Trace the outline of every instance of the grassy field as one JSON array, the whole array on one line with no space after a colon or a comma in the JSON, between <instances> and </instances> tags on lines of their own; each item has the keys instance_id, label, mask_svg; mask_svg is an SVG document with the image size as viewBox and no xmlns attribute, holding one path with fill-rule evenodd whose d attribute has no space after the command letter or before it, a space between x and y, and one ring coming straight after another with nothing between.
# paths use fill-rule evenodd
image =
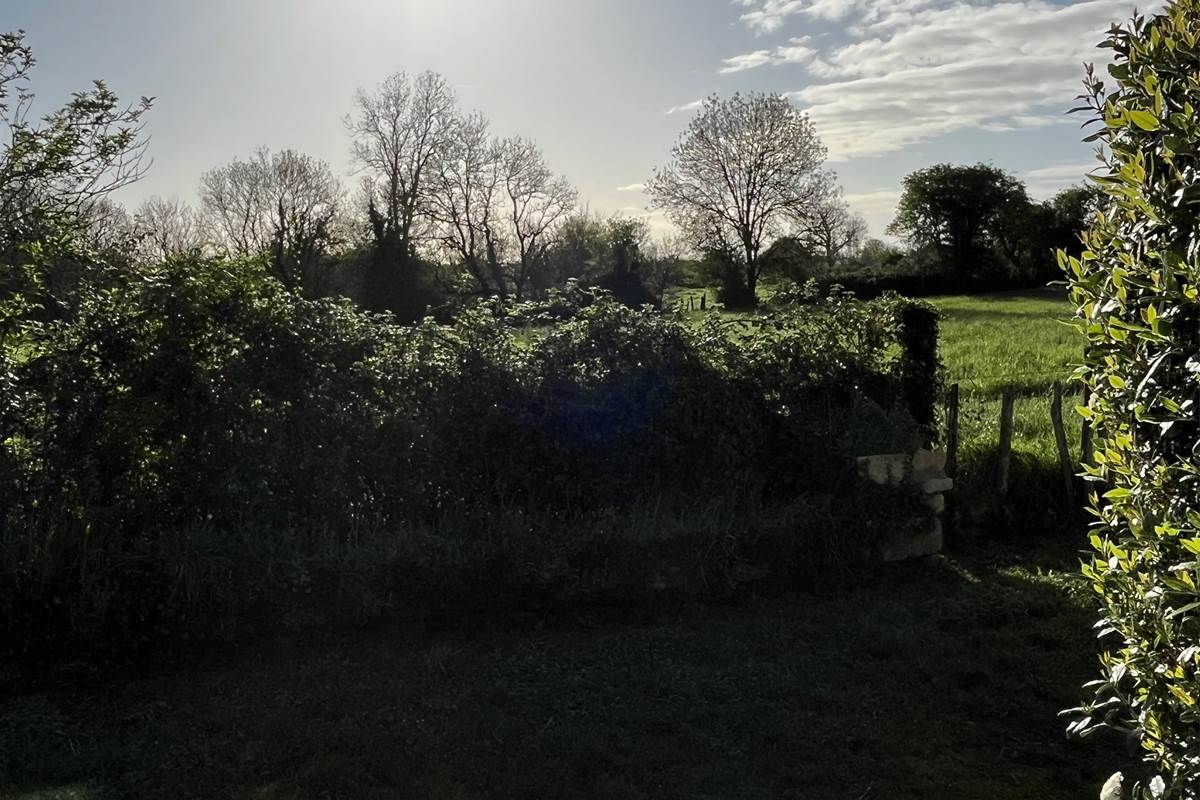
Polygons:
<instances>
[{"instance_id":1,"label":"grassy field","mask_svg":"<svg viewBox=\"0 0 1200 800\"><path fill-rule=\"evenodd\" d=\"M1006 388L1027 395L1044 395L1055 380L1066 381L1083 354L1080 334L1066 323L1073 311L1062 289L1046 289L985 295L937 298L932 301L946 316L942 324L941 354L947 367L947 383L959 383L964 394L991 398L998 397Z\"/></svg>"},{"instance_id":2,"label":"grassy field","mask_svg":"<svg viewBox=\"0 0 1200 800\"><path fill-rule=\"evenodd\" d=\"M1078 524L1036 508L1056 491L1054 459L1046 392L1080 350L1072 332L1055 321L1070 314L1065 299L1044 293L944 299L943 359L964 393L964 500L986 501L1000 390L1019 389L1013 504L1035 509L1047 524L1018 546L983 540L972 554L944 564L882 566L782 596L747 599L739 605L652 609L612 616L546 620L536 616L456 622L452 630L391 628L320 640L286 640L143 677L93 687L9 688L0 700L0 797L7 798L482 798L948 798L1006 800L1094 798L1104 778L1119 768L1135 773L1115 741L1067 742L1057 712L1076 703L1095 669L1091 599L1069 576L1082 536Z\"/></svg>"},{"instance_id":3,"label":"grassy field","mask_svg":"<svg viewBox=\"0 0 1200 800\"><path fill-rule=\"evenodd\" d=\"M390 630L338 641L285 643L253 656L95 690L34 693L6 699L0 722L0 794L7 798L363 798L367 797L844 798L1090 798L1119 761L1112 743L1066 741L1056 711L1074 703L1092 667L1089 602L1051 571L979 561L966 566L882 568L839 590L661 613L644 620L544 627L529 619L456 634Z\"/></svg>"},{"instance_id":4,"label":"grassy field","mask_svg":"<svg viewBox=\"0 0 1200 800\"><path fill-rule=\"evenodd\" d=\"M1078 388L1070 385L1071 370L1082 358L1082 339L1066 322L1073 313L1063 290L1047 289L969 297L943 297L932 301L943 312L941 354L946 368L947 384L960 384L960 507L965 511L966 523L984 526L991 533L1016 533L1038 537L1069 535L1078 527L1079 515L1063 503L1064 490L1050 414L1053 383L1060 380L1065 385L1064 420L1072 456L1079 458L1079 437L1082 421L1073 410L1079 399ZM1002 392L1007 390L1015 392L1014 431L1009 503L1001 504L994 492Z\"/></svg>"}]
</instances>

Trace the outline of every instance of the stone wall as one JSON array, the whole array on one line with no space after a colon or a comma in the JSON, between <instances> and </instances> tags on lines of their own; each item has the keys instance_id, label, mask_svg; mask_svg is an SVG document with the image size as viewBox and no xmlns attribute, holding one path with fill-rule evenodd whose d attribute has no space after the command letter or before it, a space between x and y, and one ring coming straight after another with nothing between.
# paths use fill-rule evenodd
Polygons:
<instances>
[{"instance_id":1,"label":"stone wall","mask_svg":"<svg viewBox=\"0 0 1200 800\"><path fill-rule=\"evenodd\" d=\"M878 547L877 556L884 561L898 561L940 553L944 545L942 517L946 505L945 494L953 488L953 481L945 474L946 454L943 450L922 450L910 454L891 454L867 456L858 459L858 469L861 477L879 485L892 486L899 490L917 492L930 513L930 525L925 532L915 534L905 531L886 536Z\"/></svg>"}]
</instances>

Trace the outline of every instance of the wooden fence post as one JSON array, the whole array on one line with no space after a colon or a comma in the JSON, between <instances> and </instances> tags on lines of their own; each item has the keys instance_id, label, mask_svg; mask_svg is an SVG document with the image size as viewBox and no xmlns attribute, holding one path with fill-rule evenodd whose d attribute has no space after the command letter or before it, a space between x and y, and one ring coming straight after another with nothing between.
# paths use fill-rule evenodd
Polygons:
<instances>
[{"instance_id":1,"label":"wooden fence post","mask_svg":"<svg viewBox=\"0 0 1200 800\"><path fill-rule=\"evenodd\" d=\"M1014 422L1014 392L1010 389L1006 389L1003 394L1000 425L1000 438L998 452L997 481L997 492L1002 497L1007 494Z\"/></svg>"},{"instance_id":2,"label":"wooden fence post","mask_svg":"<svg viewBox=\"0 0 1200 800\"><path fill-rule=\"evenodd\" d=\"M960 386L956 382L950 386L947 398L946 415L947 413L946 461L945 474L951 478L955 478L957 470L957 455L959 440L959 400Z\"/></svg>"},{"instance_id":3,"label":"wooden fence post","mask_svg":"<svg viewBox=\"0 0 1200 800\"><path fill-rule=\"evenodd\" d=\"M1051 416L1065 487L1067 503L1070 507L1074 506L1075 479L1074 470L1064 427L1062 408L1063 388L1061 382L1056 381L1053 386L1053 397L1051 407Z\"/></svg>"}]
</instances>

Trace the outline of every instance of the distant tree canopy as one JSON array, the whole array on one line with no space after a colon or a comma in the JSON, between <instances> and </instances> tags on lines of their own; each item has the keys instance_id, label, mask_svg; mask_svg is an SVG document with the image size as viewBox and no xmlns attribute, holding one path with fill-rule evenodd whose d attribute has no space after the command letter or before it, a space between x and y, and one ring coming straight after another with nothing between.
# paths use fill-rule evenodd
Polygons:
<instances>
[{"instance_id":1,"label":"distant tree canopy","mask_svg":"<svg viewBox=\"0 0 1200 800\"><path fill-rule=\"evenodd\" d=\"M852 212L844 200L840 188L829 184L826 188L826 194L794 217L793 223L794 237L813 256L819 259L822 267L827 270L834 268L841 259L856 252L862 244L867 228L865 220L859 215Z\"/></svg>"},{"instance_id":2,"label":"distant tree canopy","mask_svg":"<svg viewBox=\"0 0 1200 800\"><path fill-rule=\"evenodd\" d=\"M39 120L30 119L32 54L20 33L0 35L0 125L8 130L0 155L0 253L19 252L27 243L77 242L73 259L60 258L35 276L24 267L0 278L0 293L35 284L61 288L77 278L86 250L111 267L225 252L261 262L287 290L304 297L347 294L362 306L411 323L432 312L449 316L473 296L493 296L505 304L540 298L569 281L607 288L632 305L661 302L669 283L680 275L684 253L703 257L688 266L688 280L715 279L727 306L753 306L763 274L799 280L814 276L870 294L888 288L923 294L935 279L958 290L1035 283L1058 276L1050 254L1056 246L1078 253L1077 238L1098 206L1098 192L1081 186L1066 190L1047 203L1033 202L1019 180L993 165L935 165L908 175L891 233L908 241L907 252L866 237L866 224L847 204L833 174L823 168L826 152L808 116L777 94L708 97L673 147L669 161L646 182L651 205L675 224L678 234L653 242L645 217L601 217L581 211L576 187L554 170L536 143L522 136L496 136L484 114L463 110L447 79L433 72L392 74L372 89L358 91L345 121L358 182L347 191L326 163L297 151L260 149L203 173L197 205L155 195L129 213L109 196L144 174L142 124L151 99L124 106L102 81ZM70 293L54 291L58 304Z\"/></svg>"},{"instance_id":3,"label":"distant tree canopy","mask_svg":"<svg viewBox=\"0 0 1200 800\"><path fill-rule=\"evenodd\" d=\"M1053 256L1054 248L1075 249L1089 213L1095 210L1099 192L1086 186L1067 189L1047 203L1032 202L1023 183L1000 168L985 163L967 166L939 164L914 172L905 178L897 213L887 232L905 239L914 248L933 252L944 272L973 283L996 282L1005 280L1047 280L1058 274Z\"/></svg>"},{"instance_id":4,"label":"distant tree canopy","mask_svg":"<svg viewBox=\"0 0 1200 800\"><path fill-rule=\"evenodd\" d=\"M800 282L816 275L824 264L824 260L814 252L807 242L796 236L788 235L775 240L762 255L763 272Z\"/></svg>"},{"instance_id":5,"label":"distant tree canopy","mask_svg":"<svg viewBox=\"0 0 1200 800\"><path fill-rule=\"evenodd\" d=\"M1006 216L1029 203L1024 186L1003 170L986 164L967 166L940 164L914 172L905 178L896 216L888 229L889 233L906 238L914 247L929 247L937 250L945 262L958 272L986 269L993 247L1006 231Z\"/></svg>"},{"instance_id":6,"label":"distant tree canopy","mask_svg":"<svg viewBox=\"0 0 1200 800\"><path fill-rule=\"evenodd\" d=\"M139 239L141 246L141 257L147 260L165 260L173 257L197 254L203 251L209 242L206 221L198 211L175 197L165 199L156 195L144 201L138 208L131 222L134 234Z\"/></svg>"},{"instance_id":7,"label":"distant tree canopy","mask_svg":"<svg viewBox=\"0 0 1200 800\"><path fill-rule=\"evenodd\" d=\"M203 174L201 182L201 201L214 237L237 255L265 255L273 273L289 291L315 296L322 291L324 260L340 237L337 227L343 192L339 181L325 162L291 150L273 153L263 146L247 161L237 160ZM177 227L186 223L186 216L181 212L173 217ZM160 229L160 236L168 232Z\"/></svg>"},{"instance_id":8,"label":"distant tree canopy","mask_svg":"<svg viewBox=\"0 0 1200 800\"><path fill-rule=\"evenodd\" d=\"M694 248L723 263L725 301L737 305L754 305L762 267L761 256L772 240L811 220L815 211L829 195L833 177L820 169L827 154L807 115L795 108L785 97L775 94L734 94L730 99L708 98L674 146L670 163L654 172L646 186L654 208L662 210L689 238Z\"/></svg>"}]
</instances>

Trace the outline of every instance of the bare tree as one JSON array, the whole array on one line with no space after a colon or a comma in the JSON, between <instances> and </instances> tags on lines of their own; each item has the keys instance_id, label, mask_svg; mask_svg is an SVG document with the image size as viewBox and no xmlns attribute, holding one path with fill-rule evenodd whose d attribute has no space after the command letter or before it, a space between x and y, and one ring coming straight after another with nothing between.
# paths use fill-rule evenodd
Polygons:
<instances>
[{"instance_id":1,"label":"bare tree","mask_svg":"<svg viewBox=\"0 0 1200 800\"><path fill-rule=\"evenodd\" d=\"M507 283L501 261L503 246L501 229L505 220L499 208L501 174L500 151L498 143L490 139L487 119L477 112L456 120L454 134L438 158L434 188L430 195L429 212L437 227L435 235L440 244L462 264L484 293L507 295Z\"/></svg>"},{"instance_id":2,"label":"bare tree","mask_svg":"<svg viewBox=\"0 0 1200 800\"><path fill-rule=\"evenodd\" d=\"M404 263L414 250L414 227L429 198L435 161L446 149L456 129L456 98L446 80L434 72L424 72L413 78L402 72L387 77L372 93L360 89L354 99L355 111L343 120L352 138L352 157L369 180L369 212L377 246L384 260Z\"/></svg>"},{"instance_id":3,"label":"bare tree","mask_svg":"<svg viewBox=\"0 0 1200 800\"><path fill-rule=\"evenodd\" d=\"M810 206L793 215L795 236L811 253L824 260L826 268L833 268L841 256L853 254L865 238L867 227L865 220L859 215L852 213L842 198L841 188L831 186L825 195Z\"/></svg>"},{"instance_id":4,"label":"bare tree","mask_svg":"<svg viewBox=\"0 0 1200 800\"><path fill-rule=\"evenodd\" d=\"M543 155L533 142L519 137L504 139L498 147L508 222L514 245L516 262L513 266L512 279L516 300L522 300L535 267L540 263L555 227L576 208L578 197L576 190L564 177L555 177L545 163Z\"/></svg>"},{"instance_id":5,"label":"bare tree","mask_svg":"<svg viewBox=\"0 0 1200 800\"><path fill-rule=\"evenodd\" d=\"M164 198L154 194L140 205L133 219L133 228L140 241L141 257L151 260L164 260L177 256L202 252L207 242L207 237L199 212L176 197Z\"/></svg>"},{"instance_id":6,"label":"bare tree","mask_svg":"<svg viewBox=\"0 0 1200 800\"><path fill-rule=\"evenodd\" d=\"M752 303L760 272L759 257L766 243L782 233L788 221L808 209L831 179L820 170L826 153L808 117L779 94L736 94L726 101L710 96L672 149L672 160L666 167L656 170L646 186L654 208L663 210L674 223L688 234L696 248L718 251L739 265L748 301Z\"/></svg>"},{"instance_id":7,"label":"bare tree","mask_svg":"<svg viewBox=\"0 0 1200 800\"><path fill-rule=\"evenodd\" d=\"M259 148L249 161L235 160L224 166L212 169L202 175L199 194L202 209L215 235L221 243L239 255L257 254L266 249L270 240L270 218L268 210L269 155L266 148Z\"/></svg>"},{"instance_id":8,"label":"bare tree","mask_svg":"<svg viewBox=\"0 0 1200 800\"><path fill-rule=\"evenodd\" d=\"M260 147L248 161L237 160L208 172L202 177L201 203L219 237L239 255L266 254L277 277L291 290L314 294L322 290L321 261L338 239L336 226L344 191L326 162L289 150L273 154Z\"/></svg>"},{"instance_id":9,"label":"bare tree","mask_svg":"<svg viewBox=\"0 0 1200 800\"><path fill-rule=\"evenodd\" d=\"M88 203L81 211L80 221L88 246L95 252L102 254L106 261L131 261L132 251L136 246L137 236L135 222L125 207L108 196L101 196Z\"/></svg>"},{"instance_id":10,"label":"bare tree","mask_svg":"<svg viewBox=\"0 0 1200 800\"><path fill-rule=\"evenodd\" d=\"M273 180L269 183L272 218L271 256L277 273L285 285L294 289L301 287L310 295L324 292L322 260L338 242L337 222L343 195L342 187L326 162L286 149L271 160Z\"/></svg>"}]
</instances>

